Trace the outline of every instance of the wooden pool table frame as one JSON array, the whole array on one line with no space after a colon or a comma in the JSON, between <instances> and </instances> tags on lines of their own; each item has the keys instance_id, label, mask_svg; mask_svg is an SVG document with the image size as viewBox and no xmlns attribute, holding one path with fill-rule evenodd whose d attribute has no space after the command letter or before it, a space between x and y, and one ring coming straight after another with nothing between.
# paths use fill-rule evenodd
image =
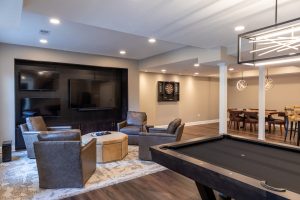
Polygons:
<instances>
[{"instance_id":1,"label":"wooden pool table frame","mask_svg":"<svg viewBox=\"0 0 300 200\"><path fill-rule=\"evenodd\" d=\"M203 200L208 200L215 199L214 190L226 195L235 199L244 199L248 200L269 199L275 200L288 199L300 199L300 194L290 191L279 192L267 189L261 185L261 181L221 167L206 162L177 152L171 149L178 147L194 144L208 142L213 140L217 140L225 138L246 142L287 150L300 153L300 148L294 146L269 142L225 134L225 135L196 138L191 140L183 141L165 144L152 147L150 149L153 161L195 181L199 192Z\"/></svg>"}]
</instances>

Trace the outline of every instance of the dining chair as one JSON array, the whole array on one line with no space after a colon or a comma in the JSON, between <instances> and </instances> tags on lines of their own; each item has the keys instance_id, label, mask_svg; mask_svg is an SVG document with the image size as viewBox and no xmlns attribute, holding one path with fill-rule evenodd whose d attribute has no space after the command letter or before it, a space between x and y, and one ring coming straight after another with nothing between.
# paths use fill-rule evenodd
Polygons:
<instances>
[{"instance_id":1,"label":"dining chair","mask_svg":"<svg viewBox=\"0 0 300 200\"><path fill-rule=\"evenodd\" d=\"M286 117L285 112L278 112L277 115L279 117L272 118L272 121L270 121L270 125L271 123L273 126L273 132L275 132L276 128L275 129L276 125L278 125L280 126L280 132L282 136L283 130L283 126L285 129L286 123L285 124ZM269 128L271 128L270 126Z\"/></svg>"},{"instance_id":2,"label":"dining chair","mask_svg":"<svg viewBox=\"0 0 300 200\"><path fill-rule=\"evenodd\" d=\"M300 130L300 107L294 107L294 120L295 120L297 124L295 129L294 138L297 133L297 146L299 146L300 136L299 132Z\"/></svg>"},{"instance_id":3,"label":"dining chair","mask_svg":"<svg viewBox=\"0 0 300 200\"><path fill-rule=\"evenodd\" d=\"M253 125L254 127L254 131L256 131L256 124L258 124L258 112L245 111L244 114L245 118L244 129L245 131L246 129L247 124L250 124L250 130L252 133L253 129Z\"/></svg>"},{"instance_id":4,"label":"dining chair","mask_svg":"<svg viewBox=\"0 0 300 200\"><path fill-rule=\"evenodd\" d=\"M285 134L284 141L286 141L287 136L289 132L289 124L290 126L290 139L291 141L294 130L294 121L296 125L296 123L294 113L294 107L290 106L285 106L285 114L286 118L285 123L286 124L285 127Z\"/></svg>"},{"instance_id":5,"label":"dining chair","mask_svg":"<svg viewBox=\"0 0 300 200\"><path fill-rule=\"evenodd\" d=\"M274 120L273 115L279 114L277 112L277 110L273 109L265 109L265 122L268 127L268 132L271 133L271 125L272 125Z\"/></svg>"},{"instance_id":6,"label":"dining chair","mask_svg":"<svg viewBox=\"0 0 300 200\"><path fill-rule=\"evenodd\" d=\"M235 129L239 130L240 128L240 123L244 123L244 119L241 115L243 114L243 111L239 110L231 110L230 112L231 118L232 123L233 121L234 127ZM231 126L230 127L231 129Z\"/></svg>"},{"instance_id":7,"label":"dining chair","mask_svg":"<svg viewBox=\"0 0 300 200\"><path fill-rule=\"evenodd\" d=\"M237 108L230 108L226 111L229 113L228 128L231 128L232 124L233 123L235 122L233 121L234 119L233 113L230 111L237 110Z\"/></svg>"}]
</instances>

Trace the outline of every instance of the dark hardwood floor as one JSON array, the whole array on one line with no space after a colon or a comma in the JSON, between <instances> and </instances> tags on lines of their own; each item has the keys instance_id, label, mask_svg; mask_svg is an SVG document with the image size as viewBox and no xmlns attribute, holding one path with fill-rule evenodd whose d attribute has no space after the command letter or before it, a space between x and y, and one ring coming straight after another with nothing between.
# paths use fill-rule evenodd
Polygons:
<instances>
[{"instance_id":1,"label":"dark hardwood floor","mask_svg":"<svg viewBox=\"0 0 300 200\"><path fill-rule=\"evenodd\" d=\"M201 199L194 182L180 175L168 170L164 171L142 177L125 182L99 189L73 197L67 198L69 200L91 200L93 199L110 200L161 200L161 199L166 200L176 200L174 199L183 200L197 200Z\"/></svg>"},{"instance_id":2,"label":"dark hardwood floor","mask_svg":"<svg viewBox=\"0 0 300 200\"><path fill-rule=\"evenodd\" d=\"M89 200L93 199L114 200L154 200L158 199L169 200L186 200L201 199L195 184L193 181L176 173L169 170L160 172L135 179L89 192L65 199L70 200ZM185 127L184 133L181 140L185 140L203 136L216 135L218 134L218 123L213 124L209 124ZM270 141L283 143L284 137L278 129L274 132L266 134L266 140ZM245 131L243 130L238 131L233 129L229 129L228 132L232 134L253 138L257 138L257 132L250 132L249 129ZM295 138L294 140L285 142L288 144L295 144Z\"/></svg>"}]
</instances>

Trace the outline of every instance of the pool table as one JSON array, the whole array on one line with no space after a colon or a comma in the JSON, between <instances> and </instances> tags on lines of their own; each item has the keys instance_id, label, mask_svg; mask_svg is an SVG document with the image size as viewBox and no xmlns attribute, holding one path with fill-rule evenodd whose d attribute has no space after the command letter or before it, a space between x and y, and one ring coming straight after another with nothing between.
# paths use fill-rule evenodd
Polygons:
<instances>
[{"instance_id":1,"label":"pool table","mask_svg":"<svg viewBox=\"0 0 300 200\"><path fill-rule=\"evenodd\" d=\"M295 146L273 143L225 134L225 135L197 138L190 140L154 146L150 148L153 161L195 181L198 190L203 200L214 199L216 198L213 190L217 191L227 198L256 200L261 199L300 199L300 148Z\"/></svg>"}]
</instances>

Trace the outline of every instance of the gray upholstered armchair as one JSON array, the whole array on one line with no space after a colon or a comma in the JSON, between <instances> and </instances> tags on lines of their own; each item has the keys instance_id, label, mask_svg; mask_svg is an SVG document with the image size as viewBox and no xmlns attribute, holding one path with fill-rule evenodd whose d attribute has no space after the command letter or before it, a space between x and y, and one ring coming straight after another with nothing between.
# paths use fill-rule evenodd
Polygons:
<instances>
[{"instance_id":1,"label":"gray upholstered armchair","mask_svg":"<svg viewBox=\"0 0 300 200\"><path fill-rule=\"evenodd\" d=\"M150 149L149 151L150 146L158 145L166 143L172 143L170 142L180 141L181 137L182 137L183 131L185 124L181 124L181 119L174 119L168 126L168 128L149 128L149 132L144 132L140 133L139 142L139 158L142 160L152 160Z\"/></svg>"},{"instance_id":2,"label":"gray upholstered armchair","mask_svg":"<svg viewBox=\"0 0 300 200\"><path fill-rule=\"evenodd\" d=\"M76 129L71 129L71 127L69 126L63 126L47 127L42 117L41 116L38 116L34 117L30 117L26 118L26 123L24 124L19 125L21 131L23 136L27 152L27 153L28 158L35 158L35 156L33 147L33 143L37 141L38 141L37 135L39 134L48 133L55 133L64 131L71 132L79 132L80 134L80 130Z\"/></svg>"},{"instance_id":3,"label":"gray upholstered armchair","mask_svg":"<svg viewBox=\"0 0 300 200\"><path fill-rule=\"evenodd\" d=\"M84 146L81 146L81 135L78 133L64 133L56 133L40 134L37 136L39 141L34 143L34 147L36 158L37 167L39 176L39 184L40 188L79 188L84 186L84 185L92 175L96 168L96 139L94 138L90 141Z\"/></svg>"},{"instance_id":4,"label":"gray upholstered armchair","mask_svg":"<svg viewBox=\"0 0 300 200\"><path fill-rule=\"evenodd\" d=\"M133 145L139 144L138 143L139 133L145 131L145 126L147 122L147 116L145 112L141 112L129 111L127 113L127 120L121 122L117 124L117 127L118 131L124 133L128 135L128 144Z\"/></svg>"}]
</instances>

